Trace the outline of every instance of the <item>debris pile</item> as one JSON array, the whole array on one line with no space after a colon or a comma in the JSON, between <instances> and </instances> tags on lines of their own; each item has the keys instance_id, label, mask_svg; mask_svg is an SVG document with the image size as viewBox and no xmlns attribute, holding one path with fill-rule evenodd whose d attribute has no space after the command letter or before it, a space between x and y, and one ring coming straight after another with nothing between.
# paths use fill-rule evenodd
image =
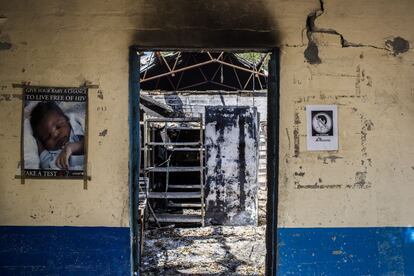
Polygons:
<instances>
[{"instance_id":1,"label":"debris pile","mask_svg":"<svg viewBox=\"0 0 414 276\"><path fill-rule=\"evenodd\" d=\"M144 275L250 275L264 275L266 250L265 245L265 225L257 227L253 226L220 226L197 228L175 228L150 230L146 232L144 251L142 255L141 274Z\"/></svg>"}]
</instances>

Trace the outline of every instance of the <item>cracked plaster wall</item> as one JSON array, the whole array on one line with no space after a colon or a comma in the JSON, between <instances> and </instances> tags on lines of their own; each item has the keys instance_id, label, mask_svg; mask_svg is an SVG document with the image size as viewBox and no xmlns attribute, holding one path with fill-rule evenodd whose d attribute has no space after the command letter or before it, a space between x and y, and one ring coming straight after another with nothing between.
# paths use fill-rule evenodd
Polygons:
<instances>
[{"instance_id":1,"label":"cracked plaster wall","mask_svg":"<svg viewBox=\"0 0 414 276\"><path fill-rule=\"evenodd\" d=\"M405 226L412 225L414 212L412 206L414 190L411 184L414 176L411 157L414 152L414 144L411 137L414 133L411 127L414 122L414 63L411 45L414 33L409 26L414 20L414 16L406 11L413 8L412 1L398 1L392 4L385 1L346 1L321 1L319 7L308 15L307 27L304 34L306 46L282 47L281 68L281 108L282 123L279 132L283 133L280 152L281 164L279 204L279 221L281 226L294 227ZM305 108L306 104L337 104L339 114L339 150L334 152L307 152L306 147L306 125Z\"/></svg>"},{"instance_id":2,"label":"cracked plaster wall","mask_svg":"<svg viewBox=\"0 0 414 276\"><path fill-rule=\"evenodd\" d=\"M414 122L414 56L411 46L414 40L413 21L413 2L409 0L389 1L350 1L328 0L323 2L302 0L288 1L160 1L156 4L152 1L80 1L23 0L19 1L1 1L0 10L0 202L0 225L93 225L124 226L129 224L128 195L128 47L133 44L148 47L281 47L281 120L279 221L281 226L353 226L414 224L414 189L411 184L414 176L412 126ZM13 83L30 82L35 85L78 86L87 81L100 85L98 90L90 90L89 166L92 179L87 190L83 190L81 181L28 181L23 186L16 178L20 153L21 90L12 88ZM340 149L336 152L311 153L306 151L305 114L305 104L338 104ZM319 62L310 63L305 54L309 38L314 44ZM403 51L396 52L392 48L397 37L403 38ZM307 18L315 12L314 25L307 25Z\"/></svg>"}]
</instances>

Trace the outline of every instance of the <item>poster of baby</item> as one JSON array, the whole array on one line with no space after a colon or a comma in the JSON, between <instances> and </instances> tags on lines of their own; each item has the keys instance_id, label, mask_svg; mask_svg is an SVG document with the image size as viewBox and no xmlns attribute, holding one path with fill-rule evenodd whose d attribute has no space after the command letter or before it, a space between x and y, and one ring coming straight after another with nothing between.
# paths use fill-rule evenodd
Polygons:
<instances>
[{"instance_id":1,"label":"poster of baby","mask_svg":"<svg viewBox=\"0 0 414 276\"><path fill-rule=\"evenodd\" d=\"M48 87L25 86L23 89L23 123L22 156L23 160L22 165L23 174L25 178L83 178L85 171L85 135L88 100L87 87L70 88Z\"/></svg>"}]
</instances>

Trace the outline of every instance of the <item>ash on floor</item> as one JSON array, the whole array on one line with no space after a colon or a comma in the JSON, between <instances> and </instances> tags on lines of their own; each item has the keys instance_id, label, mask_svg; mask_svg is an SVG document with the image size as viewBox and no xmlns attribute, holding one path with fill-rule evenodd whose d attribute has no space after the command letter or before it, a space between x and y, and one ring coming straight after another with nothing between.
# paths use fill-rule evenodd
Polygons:
<instances>
[{"instance_id":1,"label":"ash on floor","mask_svg":"<svg viewBox=\"0 0 414 276\"><path fill-rule=\"evenodd\" d=\"M145 235L145 240L144 251L142 255L141 272L142 275L258 275L264 275L265 259L266 250L265 245L265 226L213 226L215 227L162 229L147 231Z\"/></svg>"}]
</instances>

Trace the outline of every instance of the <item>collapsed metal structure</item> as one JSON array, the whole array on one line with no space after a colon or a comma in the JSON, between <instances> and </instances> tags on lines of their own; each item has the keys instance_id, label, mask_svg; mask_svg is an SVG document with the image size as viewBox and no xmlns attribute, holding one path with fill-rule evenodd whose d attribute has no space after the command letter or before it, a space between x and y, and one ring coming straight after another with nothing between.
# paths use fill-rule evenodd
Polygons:
<instances>
[{"instance_id":1,"label":"collapsed metal structure","mask_svg":"<svg viewBox=\"0 0 414 276\"><path fill-rule=\"evenodd\" d=\"M141 89L146 90L181 91L190 89L194 91L221 90L227 91L250 90L250 91L267 89L267 71L264 69L269 53L255 53L258 59L257 62L249 61L235 53L221 52L218 53L206 51L204 52L173 52L169 53L157 52L152 52L144 57L140 76Z\"/></svg>"},{"instance_id":2,"label":"collapsed metal structure","mask_svg":"<svg viewBox=\"0 0 414 276\"><path fill-rule=\"evenodd\" d=\"M141 109L144 114L141 119L142 140L141 179L140 193L141 205L141 226L148 220L153 226L172 225L202 226L212 223L212 219L206 220L205 184L206 161L204 139L205 135L204 108L197 108L185 113L183 106L193 103L182 103L180 98L182 93L192 95L207 93L212 97L220 98L221 105L226 106L223 98L236 97L237 104L245 107L251 105L244 99L259 97L261 102L267 88L267 73L265 66L268 57L268 53L254 53L256 61L249 61L238 54L225 52L205 52L158 52L144 53L141 59L140 86L142 91L141 96ZM249 221L257 224L257 214L252 213L253 219ZM158 93L162 99L156 99L150 93ZM246 202L246 198L241 190L241 202ZM227 204L225 200L221 202L221 197L215 199L220 204ZM252 200L257 202L256 187ZM240 146L236 143L233 151L237 151ZM236 213L246 209L237 207ZM234 126L238 131L245 126ZM237 140L244 141L243 133ZM253 165L249 170L259 170ZM240 219L233 223L242 223ZM200 100L193 99L200 104ZM253 209L257 210L257 203ZM236 186L236 181L231 181ZM259 121L258 117L253 121ZM249 179L248 183L254 183Z\"/></svg>"},{"instance_id":3,"label":"collapsed metal structure","mask_svg":"<svg viewBox=\"0 0 414 276\"><path fill-rule=\"evenodd\" d=\"M144 115L143 138L143 173L149 184L146 188L145 196L150 211L149 220L159 226L163 224L182 224L198 226L204 226L205 207L204 200L204 130L202 117L170 118L148 118Z\"/></svg>"}]
</instances>

